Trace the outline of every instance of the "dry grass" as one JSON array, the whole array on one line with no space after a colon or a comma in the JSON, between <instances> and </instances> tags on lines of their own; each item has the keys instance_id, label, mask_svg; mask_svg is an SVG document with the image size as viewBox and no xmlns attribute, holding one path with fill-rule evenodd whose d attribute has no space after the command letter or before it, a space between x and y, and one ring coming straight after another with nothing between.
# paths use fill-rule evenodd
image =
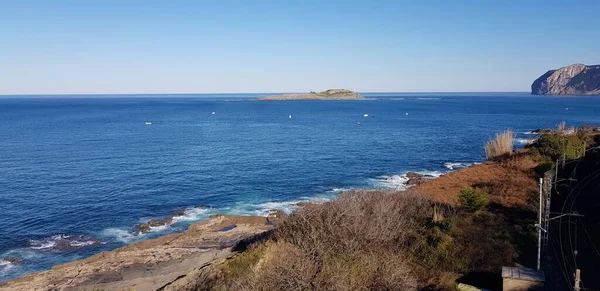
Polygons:
<instances>
[{"instance_id":1,"label":"dry grass","mask_svg":"<svg viewBox=\"0 0 600 291\"><path fill-rule=\"evenodd\" d=\"M491 160L507 156L513 151L514 134L511 130L507 130L497 135L493 140L488 141L484 147L485 149L487 159Z\"/></svg>"},{"instance_id":2,"label":"dry grass","mask_svg":"<svg viewBox=\"0 0 600 291\"><path fill-rule=\"evenodd\" d=\"M438 178L409 189L412 192L417 192L432 198L435 201L456 206L461 189L472 188L480 189L489 194L490 203L496 203L506 207L524 207L528 204L529 192L537 192L536 173L532 170L540 164L540 159L526 151L521 151L503 160L494 162L489 162L446 174Z\"/></svg>"}]
</instances>

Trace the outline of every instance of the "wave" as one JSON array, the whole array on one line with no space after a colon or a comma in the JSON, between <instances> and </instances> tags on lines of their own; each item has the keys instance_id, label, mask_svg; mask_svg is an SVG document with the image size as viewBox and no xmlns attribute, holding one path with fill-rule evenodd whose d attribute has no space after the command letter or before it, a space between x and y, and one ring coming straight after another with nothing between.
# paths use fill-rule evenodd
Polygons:
<instances>
[{"instance_id":1,"label":"wave","mask_svg":"<svg viewBox=\"0 0 600 291\"><path fill-rule=\"evenodd\" d=\"M92 238L86 235L73 235L59 234L39 240L29 240L29 247L34 250L64 250L78 248L97 244L101 244L106 243L100 240Z\"/></svg>"},{"instance_id":2,"label":"wave","mask_svg":"<svg viewBox=\"0 0 600 291\"><path fill-rule=\"evenodd\" d=\"M386 188L398 190L403 190L407 189L407 185L409 178L405 175L383 175L379 176L370 182L377 188Z\"/></svg>"},{"instance_id":3,"label":"wave","mask_svg":"<svg viewBox=\"0 0 600 291\"><path fill-rule=\"evenodd\" d=\"M524 145L530 144L534 142L535 140L536 139L524 138L515 138L514 141L514 143Z\"/></svg>"},{"instance_id":4,"label":"wave","mask_svg":"<svg viewBox=\"0 0 600 291\"><path fill-rule=\"evenodd\" d=\"M137 235L137 236L133 234L130 230L128 230L121 228L108 228L102 231L103 238L104 237L111 238L119 242L121 242L127 244L139 240L143 237L144 234Z\"/></svg>"},{"instance_id":5,"label":"wave","mask_svg":"<svg viewBox=\"0 0 600 291\"><path fill-rule=\"evenodd\" d=\"M195 221L203 218L204 216L209 210L208 208L204 208L194 207L192 208L187 208L183 210L183 214L174 216L172 217L173 221L173 223L180 221Z\"/></svg>"},{"instance_id":6,"label":"wave","mask_svg":"<svg viewBox=\"0 0 600 291\"><path fill-rule=\"evenodd\" d=\"M444 165L447 169L452 170L454 170L466 168L474 165L479 163L458 162L448 162L444 163Z\"/></svg>"}]
</instances>

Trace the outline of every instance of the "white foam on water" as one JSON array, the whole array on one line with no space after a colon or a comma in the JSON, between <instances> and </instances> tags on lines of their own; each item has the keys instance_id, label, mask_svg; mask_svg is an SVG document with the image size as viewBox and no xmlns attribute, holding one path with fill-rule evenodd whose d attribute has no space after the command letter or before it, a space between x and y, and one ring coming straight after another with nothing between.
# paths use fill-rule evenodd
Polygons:
<instances>
[{"instance_id":1,"label":"white foam on water","mask_svg":"<svg viewBox=\"0 0 600 291\"><path fill-rule=\"evenodd\" d=\"M206 213L210 210L206 208L201 208L195 207L193 208L188 208L184 210L184 214L183 215L175 216L172 218L174 222L185 221L194 221L199 220L205 218Z\"/></svg>"},{"instance_id":2,"label":"white foam on water","mask_svg":"<svg viewBox=\"0 0 600 291\"><path fill-rule=\"evenodd\" d=\"M137 240L145 234L140 234L136 236L133 235L130 231L120 228L106 228L102 233L103 237L108 237L120 242L127 244Z\"/></svg>"},{"instance_id":3,"label":"white foam on water","mask_svg":"<svg viewBox=\"0 0 600 291\"><path fill-rule=\"evenodd\" d=\"M418 171L414 172L425 176L431 176L435 178L437 178L444 174L445 173L443 173L439 171Z\"/></svg>"},{"instance_id":4,"label":"white foam on water","mask_svg":"<svg viewBox=\"0 0 600 291\"><path fill-rule=\"evenodd\" d=\"M14 264L8 261L2 260L0 260L0 274L4 274L5 273L11 269L15 266Z\"/></svg>"},{"instance_id":5,"label":"white foam on water","mask_svg":"<svg viewBox=\"0 0 600 291\"><path fill-rule=\"evenodd\" d=\"M100 243L103 244L105 243L103 242L99 242L90 240L84 241L83 241L74 240L70 242L70 246L75 247L81 247L88 246Z\"/></svg>"},{"instance_id":6,"label":"white foam on water","mask_svg":"<svg viewBox=\"0 0 600 291\"><path fill-rule=\"evenodd\" d=\"M387 188L399 190L405 190L407 187L407 183L410 179L404 174L402 175L385 175L379 176L375 179L371 179L371 183L377 188Z\"/></svg>"},{"instance_id":7,"label":"white foam on water","mask_svg":"<svg viewBox=\"0 0 600 291\"><path fill-rule=\"evenodd\" d=\"M158 232L163 231L167 229L168 229L171 224L165 224L167 225L153 226L149 226L149 232Z\"/></svg>"},{"instance_id":8,"label":"white foam on water","mask_svg":"<svg viewBox=\"0 0 600 291\"><path fill-rule=\"evenodd\" d=\"M338 193L349 191L355 190L357 188L334 188L330 190L327 192L331 193L340 194Z\"/></svg>"},{"instance_id":9,"label":"white foam on water","mask_svg":"<svg viewBox=\"0 0 600 291\"><path fill-rule=\"evenodd\" d=\"M524 145L533 143L536 140L534 139L517 138L515 138L514 141L514 143Z\"/></svg>"},{"instance_id":10,"label":"white foam on water","mask_svg":"<svg viewBox=\"0 0 600 291\"><path fill-rule=\"evenodd\" d=\"M458 162L447 162L443 164L447 169L452 170L460 169L469 167L477 163Z\"/></svg>"},{"instance_id":11,"label":"white foam on water","mask_svg":"<svg viewBox=\"0 0 600 291\"><path fill-rule=\"evenodd\" d=\"M64 240L69 238L70 236L62 234L58 234L41 240L30 240L29 243L31 249L39 250L48 249L55 247L59 241Z\"/></svg>"}]
</instances>

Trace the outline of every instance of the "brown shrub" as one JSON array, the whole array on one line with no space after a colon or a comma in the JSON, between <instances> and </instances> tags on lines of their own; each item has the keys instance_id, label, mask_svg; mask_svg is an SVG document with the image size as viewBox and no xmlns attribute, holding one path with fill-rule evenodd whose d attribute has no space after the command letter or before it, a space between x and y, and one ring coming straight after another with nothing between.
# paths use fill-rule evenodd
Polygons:
<instances>
[{"instance_id":1,"label":"brown shrub","mask_svg":"<svg viewBox=\"0 0 600 291\"><path fill-rule=\"evenodd\" d=\"M512 263L518 255L512 240L518 232L511 223L505 221L503 214L487 208L478 214L468 213L448 204L436 203L414 190L394 193L375 191L342 193L338 199L324 204L307 207L291 215L275 229L272 239L251 247L245 252L231 259L222 270L224 279L216 289L233 290L416 290L455 290L455 280L461 275L473 271L484 271L499 272L500 266Z\"/></svg>"},{"instance_id":2,"label":"brown shrub","mask_svg":"<svg viewBox=\"0 0 600 291\"><path fill-rule=\"evenodd\" d=\"M514 134L511 130L507 130L502 133L496 135L496 137L492 140L488 141L484 147L485 149L487 159L490 160L497 158L503 157L509 155L513 150Z\"/></svg>"},{"instance_id":3,"label":"brown shrub","mask_svg":"<svg viewBox=\"0 0 600 291\"><path fill-rule=\"evenodd\" d=\"M343 193L334 201L316 207L312 207L302 210L298 213L289 217L275 232L276 239L291 243L306 252L317 256L325 254L331 249L343 250L349 252L359 252L374 248L380 248L401 249L409 230L429 218L432 214L431 202L423 197L416 194L404 193L397 195L374 191L372 192L355 192Z\"/></svg>"}]
</instances>

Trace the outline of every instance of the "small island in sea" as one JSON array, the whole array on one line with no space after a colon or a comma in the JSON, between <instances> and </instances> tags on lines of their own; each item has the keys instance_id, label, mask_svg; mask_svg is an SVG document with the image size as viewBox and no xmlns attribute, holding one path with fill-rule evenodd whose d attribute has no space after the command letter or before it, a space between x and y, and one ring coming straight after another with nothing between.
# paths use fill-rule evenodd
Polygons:
<instances>
[{"instance_id":1,"label":"small island in sea","mask_svg":"<svg viewBox=\"0 0 600 291\"><path fill-rule=\"evenodd\" d=\"M258 98L255 100L264 101L269 101L292 100L366 100L366 98L359 94L349 90L345 89L329 89L322 92L298 93L277 95L269 96Z\"/></svg>"}]
</instances>

